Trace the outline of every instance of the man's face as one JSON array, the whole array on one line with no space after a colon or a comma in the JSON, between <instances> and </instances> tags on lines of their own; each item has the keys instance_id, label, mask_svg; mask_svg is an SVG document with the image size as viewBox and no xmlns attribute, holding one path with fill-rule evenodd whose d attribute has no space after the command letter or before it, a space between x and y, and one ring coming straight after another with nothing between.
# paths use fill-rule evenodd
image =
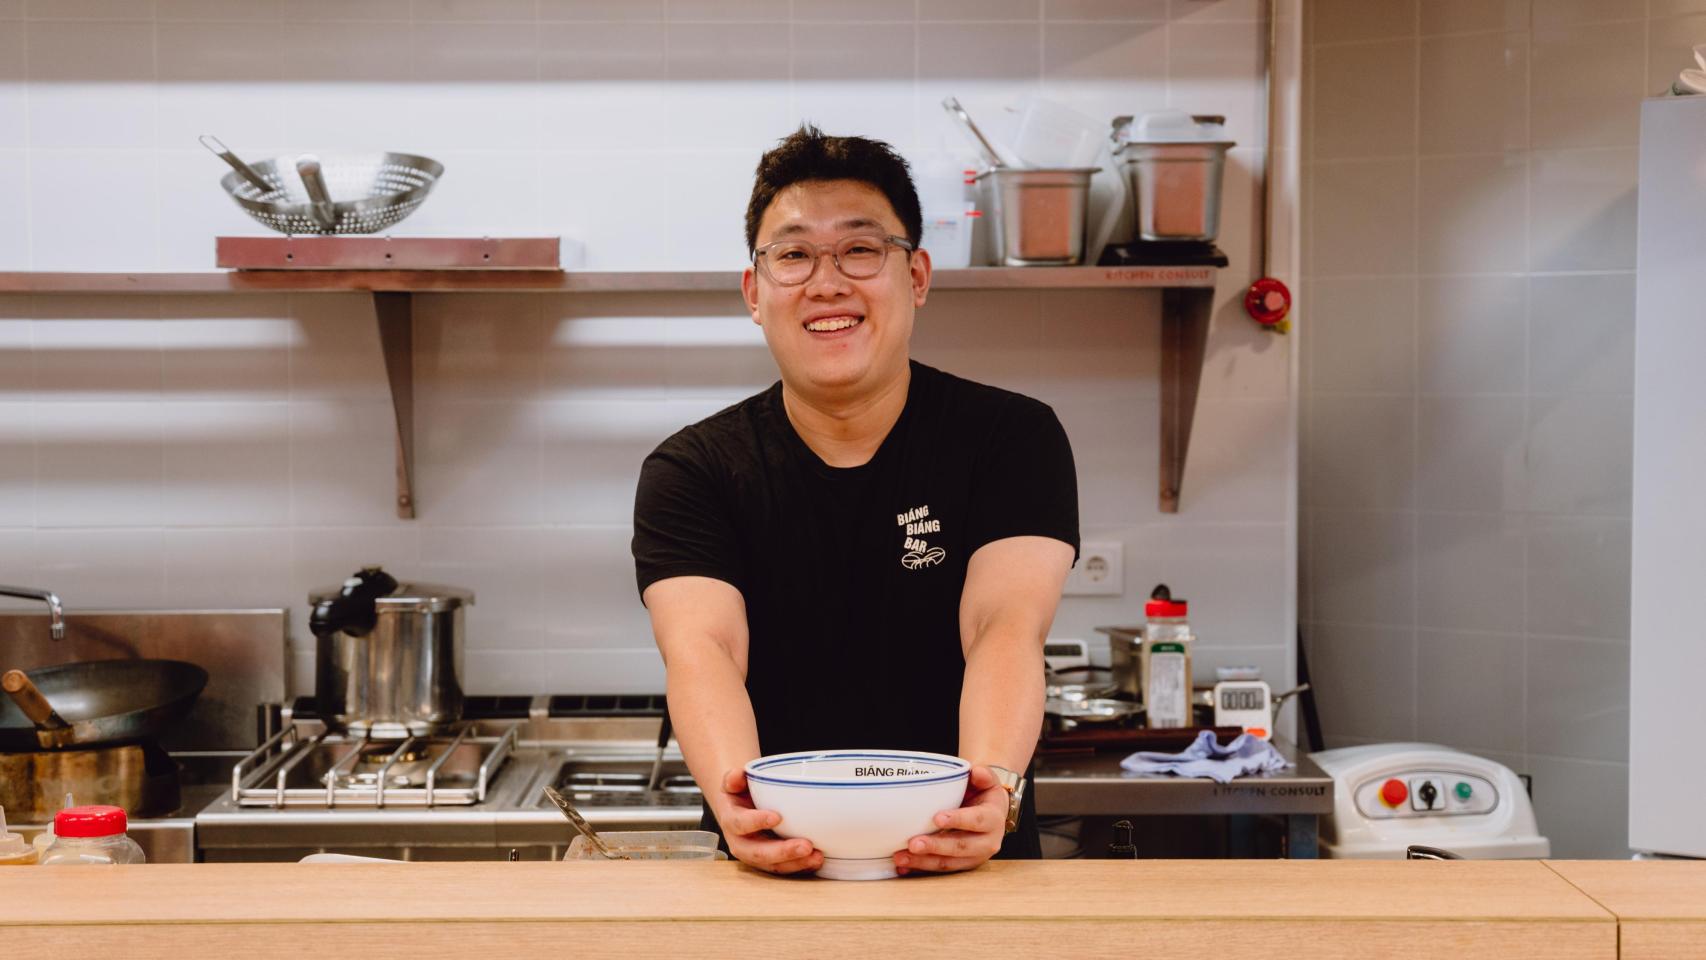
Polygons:
<instances>
[{"instance_id":1,"label":"man's face","mask_svg":"<svg viewBox=\"0 0 1706 960\"><path fill-rule=\"evenodd\" d=\"M826 253L803 285L781 286L751 266L743 274L743 292L754 321L759 324L785 381L793 390L852 400L880 389L905 370L915 309L925 301L930 276L929 255L890 245L881 270L870 279L851 279L839 271ZM780 191L761 217L755 245L760 247L778 240L807 240L829 249L845 237L860 235L905 236L905 230L882 191L861 181L833 180L799 182Z\"/></svg>"}]
</instances>

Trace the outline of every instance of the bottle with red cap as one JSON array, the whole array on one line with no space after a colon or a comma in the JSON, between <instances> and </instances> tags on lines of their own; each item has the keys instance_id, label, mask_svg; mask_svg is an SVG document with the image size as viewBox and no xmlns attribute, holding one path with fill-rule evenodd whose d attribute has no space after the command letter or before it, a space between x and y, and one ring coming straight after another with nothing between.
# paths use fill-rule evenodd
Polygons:
<instances>
[{"instance_id":1,"label":"bottle with red cap","mask_svg":"<svg viewBox=\"0 0 1706 960\"><path fill-rule=\"evenodd\" d=\"M144 851L126 832L128 824L125 811L118 806L94 805L63 808L54 819L55 838L39 862L45 865L138 864L145 863Z\"/></svg>"},{"instance_id":2,"label":"bottle with red cap","mask_svg":"<svg viewBox=\"0 0 1706 960\"><path fill-rule=\"evenodd\" d=\"M1146 623L1141 653L1146 721L1151 728L1174 728L1194 726L1190 653L1193 637L1187 620L1188 606L1184 599L1173 597L1166 584L1159 584L1146 605Z\"/></svg>"}]
</instances>

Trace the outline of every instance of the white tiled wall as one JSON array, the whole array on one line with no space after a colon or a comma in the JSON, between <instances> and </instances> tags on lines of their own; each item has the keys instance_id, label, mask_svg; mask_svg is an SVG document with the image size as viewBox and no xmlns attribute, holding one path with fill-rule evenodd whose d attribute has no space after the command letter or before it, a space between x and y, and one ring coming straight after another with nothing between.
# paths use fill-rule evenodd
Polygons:
<instances>
[{"instance_id":1,"label":"white tiled wall","mask_svg":"<svg viewBox=\"0 0 1706 960\"><path fill-rule=\"evenodd\" d=\"M1320 0L1309 8L1306 198L1302 611L1328 738L1338 743L1421 738L1487 754L1533 775L1540 824L1559 856L1626 856L1629 538L1636 150L1639 100L1666 88L1706 35L1706 3L1690 0Z\"/></svg>"},{"instance_id":2,"label":"white tiled wall","mask_svg":"<svg viewBox=\"0 0 1706 960\"><path fill-rule=\"evenodd\" d=\"M916 165L925 193L956 193L964 146L936 103L951 91L994 127L1017 95L1040 90L1100 117L1164 104L1229 114L1235 138L1223 240L1229 254L1180 515L1157 513L1158 294L1135 292L936 292L919 317L915 355L954 372L1035 394L1055 405L1076 446L1085 538L1124 543L1126 596L1065 601L1054 633L1095 639L1095 624L1132 622L1151 585L1163 579L1195 602L1204 666L1254 661L1282 681L1289 676L1294 581L1291 341L1261 333L1233 306L1253 270L1252 185L1260 156L1259 9L1256 0L1008 1L876 0L849 24L846 5L815 2L416 1L0 3L0 270L209 269L214 234L258 232L217 190L223 167L194 143L206 131L256 159L297 149L411 148L444 159L450 172L406 232L544 232L585 246L585 267L738 269L744 257L742 217L758 153L807 117L835 132L888 136ZM295 612L295 683L307 686L306 593L364 563L476 589L466 672L475 692L661 689L661 669L634 586L628 547L634 481L643 456L667 434L773 382L775 367L734 294L417 296L417 521L395 520L390 406L369 303L362 295L0 298L0 581L52 585L74 606L280 604Z\"/></svg>"}]
</instances>

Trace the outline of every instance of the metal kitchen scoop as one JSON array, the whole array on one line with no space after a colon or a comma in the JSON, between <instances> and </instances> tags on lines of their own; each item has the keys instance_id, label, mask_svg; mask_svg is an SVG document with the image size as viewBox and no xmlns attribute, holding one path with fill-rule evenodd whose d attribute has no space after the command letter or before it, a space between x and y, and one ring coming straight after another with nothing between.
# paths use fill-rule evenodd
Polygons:
<instances>
[{"instance_id":1,"label":"metal kitchen scoop","mask_svg":"<svg viewBox=\"0 0 1706 960\"><path fill-rule=\"evenodd\" d=\"M612 851L609 847L566 797L553 787L546 786L543 793L552 801L572 824L603 857L613 860L632 860L630 856Z\"/></svg>"}]
</instances>

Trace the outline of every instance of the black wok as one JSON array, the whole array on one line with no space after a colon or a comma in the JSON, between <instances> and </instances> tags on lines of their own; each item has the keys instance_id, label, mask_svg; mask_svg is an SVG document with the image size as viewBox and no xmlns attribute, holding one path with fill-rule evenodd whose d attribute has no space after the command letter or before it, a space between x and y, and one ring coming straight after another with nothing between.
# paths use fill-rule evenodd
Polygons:
<instances>
[{"instance_id":1,"label":"black wok","mask_svg":"<svg viewBox=\"0 0 1706 960\"><path fill-rule=\"evenodd\" d=\"M38 728L8 696L0 695L0 752L24 752L73 746L85 747L151 737L188 713L207 682L208 674L201 667L182 661L154 659L127 659L70 663L26 671L28 678L68 726L60 729Z\"/></svg>"}]
</instances>

